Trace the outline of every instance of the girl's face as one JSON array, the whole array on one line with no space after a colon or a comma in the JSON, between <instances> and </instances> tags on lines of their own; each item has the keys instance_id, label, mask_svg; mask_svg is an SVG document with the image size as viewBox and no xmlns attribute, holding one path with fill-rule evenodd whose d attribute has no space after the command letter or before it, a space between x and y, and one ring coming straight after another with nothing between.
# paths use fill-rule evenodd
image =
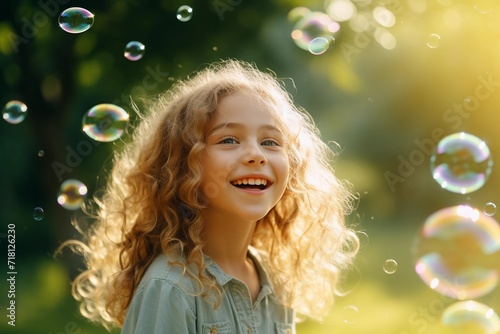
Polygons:
<instances>
[{"instance_id":1,"label":"girl's face","mask_svg":"<svg viewBox=\"0 0 500 334\"><path fill-rule=\"evenodd\" d=\"M281 131L277 128L270 112L261 107L256 98L241 93L237 93L223 98L212 122L208 124L206 142L206 148L201 161L204 171L201 190L208 202L208 207L201 213L208 219L223 219L227 221L256 221L262 218L275 206L282 196L285 190L289 174L289 164L286 149L285 139Z\"/></svg>"}]
</instances>

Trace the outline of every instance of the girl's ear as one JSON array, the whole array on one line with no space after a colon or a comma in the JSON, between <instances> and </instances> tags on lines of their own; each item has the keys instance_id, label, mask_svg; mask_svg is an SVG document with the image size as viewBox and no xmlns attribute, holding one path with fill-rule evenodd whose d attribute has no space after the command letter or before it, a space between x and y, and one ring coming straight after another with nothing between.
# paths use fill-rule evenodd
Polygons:
<instances>
[{"instance_id":1,"label":"girl's ear","mask_svg":"<svg viewBox=\"0 0 500 334\"><path fill-rule=\"evenodd\" d=\"M191 222L195 217L195 213L193 209L186 204L181 202L178 206L179 211L181 215L187 222Z\"/></svg>"}]
</instances>

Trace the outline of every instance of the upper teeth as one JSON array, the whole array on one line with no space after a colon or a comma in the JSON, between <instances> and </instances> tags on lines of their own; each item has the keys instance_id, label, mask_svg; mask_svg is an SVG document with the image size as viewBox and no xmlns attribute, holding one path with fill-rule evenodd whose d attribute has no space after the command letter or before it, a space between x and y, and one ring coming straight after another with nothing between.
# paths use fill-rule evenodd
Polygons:
<instances>
[{"instance_id":1,"label":"upper teeth","mask_svg":"<svg viewBox=\"0 0 500 334\"><path fill-rule=\"evenodd\" d=\"M266 179L254 178L244 178L246 179L241 179L230 182L235 185L247 184L250 185L264 185L264 187L267 183L267 181Z\"/></svg>"}]
</instances>

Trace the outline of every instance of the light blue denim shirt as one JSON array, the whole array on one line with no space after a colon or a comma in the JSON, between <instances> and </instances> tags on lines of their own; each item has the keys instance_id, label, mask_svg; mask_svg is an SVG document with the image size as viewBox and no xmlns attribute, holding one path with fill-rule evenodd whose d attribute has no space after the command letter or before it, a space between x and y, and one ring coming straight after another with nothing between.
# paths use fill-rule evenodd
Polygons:
<instances>
[{"instance_id":1,"label":"light blue denim shirt","mask_svg":"<svg viewBox=\"0 0 500 334\"><path fill-rule=\"evenodd\" d=\"M191 287L194 283L186 276L182 274L182 269L178 266L169 265L167 255L159 255L147 269L136 290L128 310L121 334L251 334L295 334L294 314L292 309L285 307L277 301L267 275L255 250L249 249L249 256L254 261L260 278L261 291L253 304L247 286L241 281L223 272L220 267L207 256L205 258L208 273L214 277L220 286L223 294L220 306L215 310L212 303L208 303L199 296L192 296L184 287Z\"/></svg>"}]
</instances>

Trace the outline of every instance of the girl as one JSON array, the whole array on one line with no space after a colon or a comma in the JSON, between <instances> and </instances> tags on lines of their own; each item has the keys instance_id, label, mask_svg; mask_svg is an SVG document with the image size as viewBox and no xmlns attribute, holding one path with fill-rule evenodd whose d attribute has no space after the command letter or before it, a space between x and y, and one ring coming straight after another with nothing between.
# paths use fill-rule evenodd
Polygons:
<instances>
[{"instance_id":1,"label":"girl","mask_svg":"<svg viewBox=\"0 0 500 334\"><path fill-rule=\"evenodd\" d=\"M96 201L98 207L96 221L82 246L88 268L73 281L73 296L80 301L83 315L107 327L122 326L122 333L295 333L295 314L320 319L327 313L333 301L341 269L351 263L358 248L358 238L344 223L344 218L351 210L353 197L347 185L335 177L330 164L333 153L321 139L309 115L294 106L290 97L274 76L259 71L253 65L229 59L210 66L191 79L178 84L156 101L147 115L142 116L129 145L116 155L104 196Z\"/></svg>"}]
</instances>

